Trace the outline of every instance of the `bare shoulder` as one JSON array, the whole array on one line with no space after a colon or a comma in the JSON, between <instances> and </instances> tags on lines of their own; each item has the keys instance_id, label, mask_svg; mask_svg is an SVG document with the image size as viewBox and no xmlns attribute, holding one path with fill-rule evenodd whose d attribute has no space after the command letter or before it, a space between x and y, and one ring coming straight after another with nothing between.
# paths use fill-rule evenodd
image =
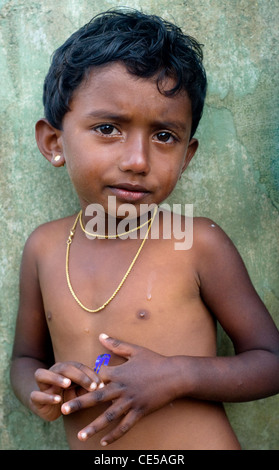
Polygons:
<instances>
[{"instance_id":1,"label":"bare shoulder","mask_svg":"<svg viewBox=\"0 0 279 470\"><path fill-rule=\"evenodd\" d=\"M213 237L214 238L221 235L222 236L226 235L222 228L214 221L212 219L204 217L194 217L193 221L193 225L195 233L195 234L201 242L204 238L209 238Z\"/></svg>"},{"instance_id":2,"label":"bare shoulder","mask_svg":"<svg viewBox=\"0 0 279 470\"><path fill-rule=\"evenodd\" d=\"M214 221L208 218L199 217L194 219L193 226L193 252L196 257L197 265L197 269L201 276L207 274L207 279L212 279L213 273L215 277L218 272L221 277L225 272L229 272L235 276L247 276L247 270L237 248L231 239L219 225Z\"/></svg>"},{"instance_id":3,"label":"bare shoulder","mask_svg":"<svg viewBox=\"0 0 279 470\"><path fill-rule=\"evenodd\" d=\"M24 254L38 258L42 254L43 254L53 246L61 243L65 243L70 232L72 226L75 219L76 215L71 216L67 217L45 223L39 226L31 233L26 242L24 249Z\"/></svg>"},{"instance_id":4,"label":"bare shoulder","mask_svg":"<svg viewBox=\"0 0 279 470\"><path fill-rule=\"evenodd\" d=\"M200 249L204 252L208 251L217 250L229 249L236 250L235 246L230 238L225 232L216 222L211 219L204 217L195 217L193 223L193 239L196 249Z\"/></svg>"}]
</instances>

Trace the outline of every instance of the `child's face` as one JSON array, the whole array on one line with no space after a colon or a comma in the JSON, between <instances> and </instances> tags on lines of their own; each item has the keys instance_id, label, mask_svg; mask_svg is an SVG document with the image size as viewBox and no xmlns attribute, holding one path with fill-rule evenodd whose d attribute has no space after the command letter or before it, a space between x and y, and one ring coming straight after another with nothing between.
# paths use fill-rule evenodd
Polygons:
<instances>
[{"instance_id":1,"label":"child's face","mask_svg":"<svg viewBox=\"0 0 279 470\"><path fill-rule=\"evenodd\" d=\"M139 211L139 204L161 203L173 190L179 178L194 154L198 144L195 138L189 143L192 118L190 101L185 92L173 97L166 97L158 91L155 79L141 79L128 73L123 65L116 63L93 70L76 91L71 102L71 110L64 117L62 130L58 138L70 177L74 185L83 208L88 204L97 203L107 209L108 196L116 196L116 207L124 203L133 203ZM173 87L170 79L165 85L167 89Z\"/></svg>"}]
</instances>

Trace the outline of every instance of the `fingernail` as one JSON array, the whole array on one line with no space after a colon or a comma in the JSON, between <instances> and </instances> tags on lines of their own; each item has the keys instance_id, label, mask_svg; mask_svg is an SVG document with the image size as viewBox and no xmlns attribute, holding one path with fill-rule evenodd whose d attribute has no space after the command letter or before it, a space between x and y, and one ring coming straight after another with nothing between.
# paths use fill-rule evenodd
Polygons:
<instances>
[{"instance_id":1,"label":"fingernail","mask_svg":"<svg viewBox=\"0 0 279 470\"><path fill-rule=\"evenodd\" d=\"M101 441L101 445L103 446L107 446L108 443L105 441Z\"/></svg>"},{"instance_id":2,"label":"fingernail","mask_svg":"<svg viewBox=\"0 0 279 470\"><path fill-rule=\"evenodd\" d=\"M63 383L65 386L69 386L71 384L71 380L67 378L65 378L63 379Z\"/></svg>"},{"instance_id":3,"label":"fingernail","mask_svg":"<svg viewBox=\"0 0 279 470\"><path fill-rule=\"evenodd\" d=\"M54 396L54 400L57 404L58 403L61 401L61 396L57 395L58 396Z\"/></svg>"},{"instance_id":4,"label":"fingernail","mask_svg":"<svg viewBox=\"0 0 279 470\"><path fill-rule=\"evenodd\" d=\"M101 333L100 336L100 338L105 339L109 338L109 336L104 333Z\"/></svg>"},{"instance_id":5,"label":"fingernail","mask_svg":"<svg viewBox=\"0 0 279 470\"><path fill-rule=\"evenodd\" d=\"M97 384L94 382L92 382L90 386L90 388L93 392L97 387Z\"/></svg>"},{"instance_id":6,"label":"fingernail","mask_svg":"<svg viewBox=\"0 0 279 470\"><path fill-rule=\"evenodd\" d=\"M105 386L103 382L100 383L98 388L101 389L99 388L104 388L104 386Z\"/></svg>"},{"instance_id":7,"label":"fingernail","mask_svg":"<svg viewBox=\"0 0 279 470\"><path fill-rule=\"evenodd\" d=\"M70 406L68 405L63 405L62 409L63 407L63 412L67 414L68 413L70 412Z\"/></svg>"},{"instance_id":8,"label":"fingernail","mask_svg":"<svg viewBox=\"0 0 279 470\"><path fill-rule=\"evenodd\" d=\"M86 432L83 432L79 433L79 435L82 440L86 440L87 438L87 433Z\"/></svg>"}]
</instances>

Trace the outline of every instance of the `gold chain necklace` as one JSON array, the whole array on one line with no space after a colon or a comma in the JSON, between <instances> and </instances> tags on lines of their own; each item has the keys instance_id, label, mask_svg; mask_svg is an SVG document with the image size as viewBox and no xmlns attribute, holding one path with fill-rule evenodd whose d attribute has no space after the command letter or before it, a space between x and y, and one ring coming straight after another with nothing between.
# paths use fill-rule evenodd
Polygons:
<instances>
[{"instance_id":1,"label":"gold chain necklace","mask_svg":"<svg viewBox=\"0 0 279 470\"><path fill-rule=\"evenodd\" d=\"M128 269L117 288L108 300L100 307L96 309L90 309L83 305L76 295L74 291L70 281L69 270L69 260L70 246L73 240L77 224L80 217L81 211L78 215L71 230L70 229L70 234L67 241L66 260L66 277L68 286L71 293L74 298L80 307L86 311L90 313L96 313L100 311L106 307L113 299L119 291L127 278L133 267L144 245L149 233L157 212L157 205L154 210L153 216L151 217L149 225L144 238L133 260Z\"/></svg>"},{"instance_id":2,"label":"gold chain necklace","mask_svg":"<svg viewBox=\"0 0 279 470\"><path fill-rule=\"evenodd\" d=\"M139 230L150 222L151 222L151 218L139 226L136 227L128 231L124 232L120 234L110 235L103 235L96 233L91 233L87 231L86 230L82 222L82 212L81 210L78 216L78 217L81 229L82 229L84 233L92 237L108 239L115 239L133 232Z\"/></svg>"}]
</instances>

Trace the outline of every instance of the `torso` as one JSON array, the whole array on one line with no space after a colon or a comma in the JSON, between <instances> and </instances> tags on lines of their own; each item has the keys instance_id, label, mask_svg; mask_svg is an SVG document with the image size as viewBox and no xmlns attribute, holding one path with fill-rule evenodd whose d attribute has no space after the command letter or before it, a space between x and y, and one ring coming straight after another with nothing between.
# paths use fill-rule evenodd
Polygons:
<instances>
[{"instance_id":1,"label":"torso","mask_svg":"<svg viewBox=\"0 0 279 470\"><path fill-rule=\"evenodd\" d=\"M67 218L47 225L45 229L52 233L51 224L55 224L56 238L48 237L47 247L42 254L38 267L46 317L50 332L56 361L77 361L93 367L97 355L106 352L97 338L101 332L122 340L143 346L164 355L216 356L216 324L200 297L195 248L185 251L175 251L173 240L148 240L123 286L109 305L97 313L88 313L77 304L67 286L65 272L66 243L74 218ZM108 448L114 449L238 449L239 445L221 405L186 399L180 399L142 419L125 435ZM77 230L70 251L69 272L73 287L81 302L90 308L97 308L109 298L118 285L131 262L140 244L141 240L87 240L81 230ZM100 407L72 414L64 418L68 441L72 449L101 449L100 438L107 430L83 443L76 438L77 433L100 413ZM114 355L109 365L119 364L122 360Z\"/></svg>"}]
</instances>

